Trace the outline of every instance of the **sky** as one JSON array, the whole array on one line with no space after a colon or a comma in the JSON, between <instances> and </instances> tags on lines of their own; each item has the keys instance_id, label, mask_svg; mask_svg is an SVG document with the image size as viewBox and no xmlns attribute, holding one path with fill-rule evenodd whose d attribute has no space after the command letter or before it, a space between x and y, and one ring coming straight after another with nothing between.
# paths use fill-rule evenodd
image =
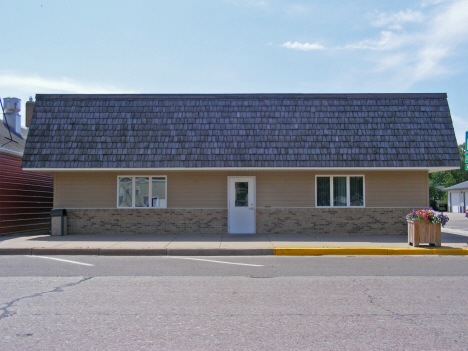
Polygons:
<instances>
[{"instance_id":1,"label":"sky","mask_svg":"<svg viewBox=\"0 0 468 351\"><path fill-rule=\"evenodd\" d=\"M362 0L346 1L330 0L290 1L272 0L205 0L201 1L99 0L0 0L2 44L0 56L0 98L15 96L22 99L24 125L24 105L31 95L50 93L447 93L458 144L463 144L468 125L468 0Z\"/></svg>"}]
</instances>

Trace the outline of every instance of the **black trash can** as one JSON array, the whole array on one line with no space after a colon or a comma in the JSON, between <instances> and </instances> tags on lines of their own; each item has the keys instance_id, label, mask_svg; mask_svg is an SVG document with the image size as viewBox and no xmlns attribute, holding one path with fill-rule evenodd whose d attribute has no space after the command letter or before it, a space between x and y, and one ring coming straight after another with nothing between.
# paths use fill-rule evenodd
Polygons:
<instances>
[{"instance_id":1,"label":"black trash can","mask_svg":"<svg viewBox=\"0 0 468 351\"><path fill-rule=\"evenodd\" d=\"M53 209L51 212L51 235L56 236L60 236L67 235L67 213L65 209Z\"/></svg>"}]
</instances>

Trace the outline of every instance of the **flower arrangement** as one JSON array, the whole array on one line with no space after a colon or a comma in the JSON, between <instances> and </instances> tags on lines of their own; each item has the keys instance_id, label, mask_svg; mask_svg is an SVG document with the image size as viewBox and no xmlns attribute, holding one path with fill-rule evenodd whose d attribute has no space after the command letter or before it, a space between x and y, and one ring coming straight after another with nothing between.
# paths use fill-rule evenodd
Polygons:
<instances>
[{"instance_id":1,"label":"flower arrangement","mask_svg":"<svg viewBox=\"0 0 468 351\"><path fill-rule=\"evenodd\" d=\"M441 223L443 228L445 225L449 220L448 216L444 216L442 212L438 213L436 212L431 208L427 209L427 208L423 209L419 209L417 210L415 209L411 212L407 214L405 218L408 220L429 220L430 223Z\"/></svg>"}]
</instances>

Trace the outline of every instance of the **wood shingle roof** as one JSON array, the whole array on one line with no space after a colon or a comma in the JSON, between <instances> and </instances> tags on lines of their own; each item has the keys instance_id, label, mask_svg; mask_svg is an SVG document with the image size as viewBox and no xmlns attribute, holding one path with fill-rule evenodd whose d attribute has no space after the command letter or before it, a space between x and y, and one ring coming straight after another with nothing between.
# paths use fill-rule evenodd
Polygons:
<instances>
[{"instance_id":1,"label":"wood shingle roof","mask_svg":"<svg viewBox=\"0 0 468 351\"><path fill-rule=\"evenodd\" d=\"M23 168L175 168L236 167L391 167L415 167L432 168L461 166L446 94L212 94L202 95L37 95L34 111L23 159Z\"/></svg>"}]
</instances>

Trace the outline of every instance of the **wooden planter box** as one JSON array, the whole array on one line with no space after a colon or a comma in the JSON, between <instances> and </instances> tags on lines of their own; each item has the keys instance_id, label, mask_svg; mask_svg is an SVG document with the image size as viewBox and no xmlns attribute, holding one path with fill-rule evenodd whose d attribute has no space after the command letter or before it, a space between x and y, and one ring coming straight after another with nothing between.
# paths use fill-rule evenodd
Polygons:
<instances>
[{"instance_id":1,"label":"wooden planter box","mask_svg":"<svg viewBox=\"0 0 468 351\"><path fill-rule=\"evenodd\" d=\"M426 243L430 245L441 246L441 223L433 224L428 221L430 220L408 220L408 241L409 245L417 246L421 243Z\"/></svg>"}]
</instances>

